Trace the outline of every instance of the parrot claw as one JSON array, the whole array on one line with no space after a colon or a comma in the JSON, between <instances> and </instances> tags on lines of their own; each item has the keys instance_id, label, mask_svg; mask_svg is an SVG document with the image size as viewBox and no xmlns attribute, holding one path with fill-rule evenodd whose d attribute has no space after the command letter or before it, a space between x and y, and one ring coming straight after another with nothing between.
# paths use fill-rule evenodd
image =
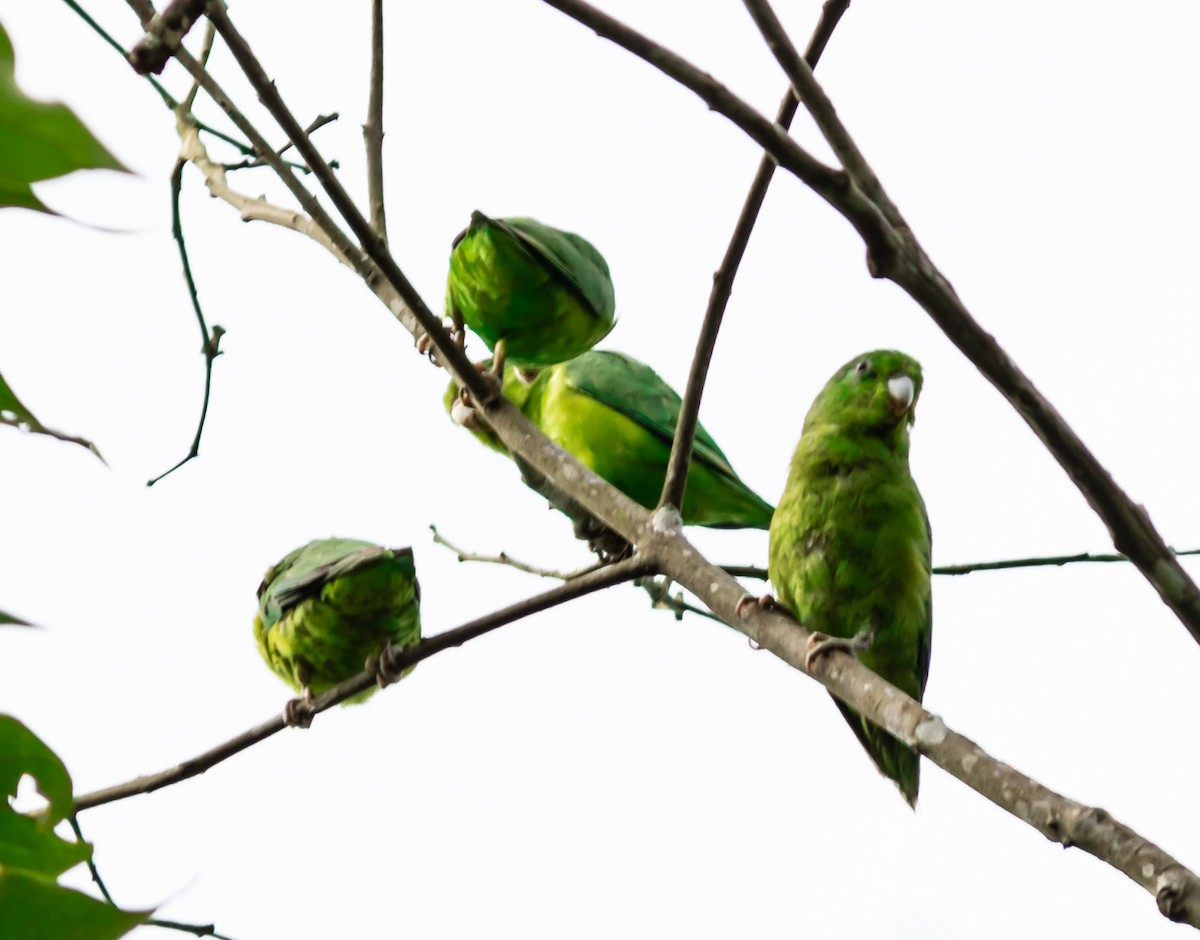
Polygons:
<instances>
[{"instance_id":1,"label":"parrot claw","mask_svg":"<svg viewBox=\"0 0 1200 940\"><path fill-rule=\"evenodd\" d=\"M781 610L782 608L771 593L766 593L757 597L747 593L739 600L735 606L735 615L741 617L745 615L745 611L748 606L752 604L756 605L762 610Z\"/></svg>"},{"instance_id":2,"label":"parrot claw","mask_svg":"<svg viewBox=\"0 0 1200 940\"><path fill-rule=\"evenodd\" d=\"M493 354L493 364L490 370L502 386L504 370L507 355L505 339L501 338L496 343L492 350Z\"/></svg>"},{"instance_id":3,"label":"parrot claw","mask_svg":"<svg viewBox=\"0 0 1200 940\"><path fill-rule=\"evenodd\" d=\"M288 701L284 706L283 717L286 726L306 729L310 727L315 713L312 707L313 696L311 690L306 685L302 696Z\"/></svg>"},{"instance_id":4,"label":"parrot claw","mask_svg":"<svg viewBox=\"0 0 1200 940\"><path fill-rule=\"evenodd\" d=\"M874 643L875 633L872 628L866 628L851 638L836 637L817 632L811 633L806 644L805 671L811 673L814 661L824 654L834 650L840 650L855 656L870 649Z\"/></svg>"},{"instance_id":5,"label":"parrot claw","mask_svg":"<svg viewBox=\"0 0 1200 940\"><path fill-rule=\"evenodd\" d=\"M450 335L452 339L461 351L465 352L466 338L466 329L464 319L460 310L456 306L451 309L451 315L452 326L450 331Z\"/></svg>"},{"instance_id":6,"label":"parrot claw","mask_svg":"<svg viewBox=\"0 0 1200 940\"><path fill-rule=\"evenodd\" d=\"M385 688L393 681L385 667L383 661L383 654L373 654L368 656L365 662L364 670L374 675L377 686L381 689Z\"/></svg>"},{"instance_id":7,"label":"parrot claw","mask_svg":"<svg viewBox=\"0 0 1200 940\"><path fill-rule=\"evenodd\" d=\"M396 661L400 651L391 646L386 646L380 653L369 656L365 664L365 669L374 675L378 687L382 689L396 682L412 669L412 666L404 667L398 666Z\"/></svg>"}]
</instances>

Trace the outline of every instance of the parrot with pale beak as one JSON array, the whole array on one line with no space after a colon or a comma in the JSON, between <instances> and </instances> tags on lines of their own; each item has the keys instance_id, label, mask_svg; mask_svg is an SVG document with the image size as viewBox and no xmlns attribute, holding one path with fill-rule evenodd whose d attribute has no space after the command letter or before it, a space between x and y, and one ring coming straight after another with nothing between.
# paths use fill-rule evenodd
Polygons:
<instances>
[{"instance_id":1,"label":"parrot with pale beak","mask_svg":"<svg viewBox=\"0 0 1200 940\"><path fill-rule=\"evenodd\" d=\"M909 469L910 430L922 384L922 369L914 359L898 351L880 350L860 355L840 368L822 389L809 410L791 464L789 478L770 524L769 577L778 597L811 632L808 661L832 648L845 649L876 673L917 700L922 700L929 669L931 641L931 534L926 508ZM915 806L919 789L919 754L835 699L837 706L880 771L895 782L909 805Z\"/></svg>"}]
</instances>

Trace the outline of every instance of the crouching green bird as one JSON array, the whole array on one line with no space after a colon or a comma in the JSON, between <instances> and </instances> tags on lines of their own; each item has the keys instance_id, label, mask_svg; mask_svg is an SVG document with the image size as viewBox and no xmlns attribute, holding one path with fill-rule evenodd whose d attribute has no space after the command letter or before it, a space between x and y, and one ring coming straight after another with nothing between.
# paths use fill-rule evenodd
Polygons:
<instances>
[{"instance_id":1,"label":"crouching green bird","mask_svg":"<svg viewBox=\"0 0 1200 940\"><path fill-rule=\"evenodd\" d=\"M530 384L523 381L510 366L504 372L503 393L553 441L646 509L655 507L660 497L681 403L680 397L652 369L631 357L612 351L591 350L577 357L542 370ZM727 528L769 528L773 508L744 484L707 430L698 426L681 514L685 524ZM479 440L506 454L503 445L460 399L457 387L452 381L443 400L456 421L471 428Z\"/></svg>"},{"instance_id":2,"label":"crouching green bird","mask_svg":"<svg viewBox=\"0 0 1200 940\"><path fill-rule=\"evenodd\" d=\"M461 337L464 321L493 352L496 376L500 376L506 361L522 369L534 369L563 361L585 352L611 331L615 321L615 301L612 281L604 258L588 241L575 234L556 229L529 218L492 219L477 211L472 213L471 224L453 241L447 286L446 309Z\"/></svg>"},{"instance_id":3,"label":"crouching green bird","mask_svg":"<svg viewBox=\"0 0 1200 940\"><path fill-rule=\"evenodd\" d=\"M931 535L925 506L909 471L909 431L923 380L919 363L899 352L880 350L856 358L837 371L811 405L791 463L790 474L770 528L769 575L778 596L805 626L839 642L816 637L809 656L833 644L855 652L866 666L917 700L922 700L931 658ZM836 699L836 703L880 771L896 782L908 803L915 806L919 789L919 755Z\"/></svg>"},{"instance_id":4,"label":"crouching green bird","mask_svg":"<svg viewBox=\"0 0 1200 940\"><path fill-rule=\"evenodd\" d=\"M259 607L253 628L261 656L276 674L310 701L312 697L368 668L378 669L379 656L390 643L403 647L418 643L421 637L419 608L420 592L411 548L390 549L360 540L332 538L315 540L291 552L267 571L258 590ZM284 714L290 724L308 724L299 700L290 703ZM373 687L346 700L345 704L362 702L377 690Z\"/></svg>"}]
</instances>

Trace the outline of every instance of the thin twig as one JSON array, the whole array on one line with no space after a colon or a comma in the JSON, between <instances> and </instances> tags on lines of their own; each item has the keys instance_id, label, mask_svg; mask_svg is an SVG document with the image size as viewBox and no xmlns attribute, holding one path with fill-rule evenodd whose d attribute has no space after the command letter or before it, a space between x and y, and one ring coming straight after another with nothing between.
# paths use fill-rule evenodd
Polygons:
<instances>
[{"instance_id":1,"label":"thin twig","mask_svg":"<svg viewBox=\"0 0 1200 940\"><path fill-rule=\"evenodd\" d=\"M311 136L316 131L325 126L338 120L341 115L337 112L319 115L311 121L309 125L302 130L305 137ZM276 151L277 155L281 157L290 149L295 146L294 141L290 140ZM337 166L336 161L329 161L329 166L335 170Z\"/></svg>"},{"instance_id":2,"label":"thin twig","mask_svg":"<svg viewBox=\"0 0 1200 940\"><path fill-rule=\"evenodd\" d=\"M151 918L146 921L148 925L192 934L199 937L210 937L214 940L233 940L233 938L223 934L217 933L213 924L203 925L198 925L157 918Z\"/></svg>"},{"instance_id":3,"label":"thin twig","mask_svg":"<svg viewBox=\"0 0 1200 940\"><path fill-rule=\"evenodd\" d=\"M201 67L206 67L212 51L216 34L215 28L211 22L207 22L199 53L196 57ZM194 107L196 97L200 89L199 81L193 79L188 93L185 97L182 106L185 111L191 112Z\"/></svg>"},{"instance_id":4,"label":"thin twig","mask_svg":"<svg viewBox=\"0 0 1200 940\"><path fill-rule=\"evenodd\" d=\"M233 939L217 932L214 924L199 925L154 918L149 918L144 922L148 925L189 933L196 936L211 937L215 940L231 940ZM93 882L106 902L114 907L118 906L106 886L95 864L93 856L89 855L85 861ZM78 841L86 842L75 813L70 814L68 821Z\"/></svg>"},{"instance_id":5,"label":"thin twig","mask_svg":"<svg viewBox=\"0 0 1200 940\"><path fill-rule=\"evenodd\" d=\"M98 871L91 853L85 860L92 880L106 902L113 906L117 906L115 901L106 886ZM66 818L78 842L82 843L86 842L76 815L73 813Z\"/></svg>"},{"instance_id":6,"label":"thin twig","mask_svg":"<svg viewBox=\"0 0 1200 940\"><path fill-rule=\"evenodd\" d=\"M128 55L124 47L110 34L86 11L74 0L62 0L71 9L86 23L111 47L121 55L123 59L128 59ZM167 106L173 109L178 105L174 98L157 79L150 75L146 75L145 77Z\"/></svg>"},{"instance_id":7,"label":"thin twig","mask_svg":"<svg viewBox=\"0 0 1200 940\"><path fill-rule=\"evenodd\" d=\"M1126 556L1118 554L1077 553L1068 555L1030 557L986 562L945 565L932 568L932 574L946 576L966 575L974 572L1041 567L1060 567L1080 563L1127 563L1131 560ZM723 571L735 577L745 577L766 581L769 576L766 568L749 565L720 566ZM1200 555L1200 549L1180 550L1171 549L1172 554L1179 557Z\"/></svg>"},{"instance_id":8,"label":"thin twig","mask_svg":"<svg viewBox=\"0 0 1200 940\"><path fill-rule=\"evenodd\" d=\"M371 0L371 57L367 121L362 125L366 155L368 198L371 228L385 243L387 238L384 198L384 182L382 156L383 132L383 114L384 44L382 0Z\"/></svg>"},{"instance_id":9,"label":"thin twig","mask_svg":"<svg viewBox=\"0 0 1200 940\"><path fill-rule=\"evenodd\" d=\"M777 165L771 154L764 153L743 206L721 264L713 278L713 285L697 342L676 428L659 506L682 507L702 396L716 341L736 276ZM817 26L810 41L806 58L811 67L815 68L833 32L851 0L826 0ZM788 129L800 103L789 85L774 121L780 128Z\"/></svg>"},{"instance_id":10,"label":"thin twig","mask_svg":"<svg viewBox=\"0 0 1200 940\"><path fill-rule=\"evenodd\" d=\"M448 649L460 646L498 628L531 615L603 589L650 573L653 569L644 558L635 557L582 576L550 590L479 618L464 625L424 639L417 644L404 648L394 648L395 655L390 663L396 671L403 670ZM216 747L163 772L142 776L128 782L79 796L75 801L75 811L80 812L103 804L154 791L200 774L247 748L283 730L286 726L281 715L260 724ZM339 684L316 697L310 707L312 714L320 713L348 698L366 690L376 682L375 673L365 670L356 676Z\"/></svg>"},{"instance_id":11,"label":"thin twig","mask_svg":"<svg viewBox=\"0 0 1200 940\"><path fill-rule=\"evenodd\" d=\"M205 371L204 388L201 412L193 441L186 455L169 469L147 481L147 487L152 486L199 455L199 448L206 420L210 400L213 362L221 353L219 347L221 339L225 332L224 328L216 324L209 330L199 301L198 290L191 268L182 227L180 205L183 170L188 161L182 153L175 163L171 178L172 204L172 234L177 245L187 288L202 337L201 351L205 359Z\"/></svg>"},{"instance_id":12,"label":"thin twig","mask_svg":"<svg viewBox=\"0 0 1200 940\"><path fill-rule=\"evenodd\" d=\"M454 552L460 562L476 562L501 565L542 577L568 581L604 567L605 562L599 561L573 572L566 572L534 566L514 559L504 551L495 556L471 552L461 548L443 537L433 524L429 526L435 542ZM633 585L646 591L652 602L652 608L673 611L677 621L682 619L684 613L692 613L724 623L708 611L684 601L682 592L672 597L669 591L672 582L666 578L643 577L633 580Z\"/></svg>"},{"instance_id":13,"label":"thin twig","mask_svg":"<svg viewBox=\"0 0 1200 940\"><path fill-rule=\"evenodd\" d=\"M439 533L435 525L429 526L435 543L443 546L455 553L459 562L475 562L501 565L541 577L559 580L565 582L600 569L604 566L604 562L598 561L577 570L566 572L532 565L513 558L503 551L496 555L489 555L471 552L463 549L449 541Z\"/></svg>"},{"instance_id":14,"label":"thin twig","mask_svg":"<svg viewBox=\"0 0 1200 940\"><path fill-rule=\"evenodd\" d=\"M973 572L1035 567L1054 566L1060 567L1078 563L1127 563L1131 561L1129 557L1119 554L1102 554L1080 553L1073 555L1050 556L942 566L933 568L933 574L951 576L968 574ZM1200 555L1200 549L1180 550L1169 549L1175 557Z\"/></svg>"},{"instance_id":15,"label":"thin twig","mask_svg":"<svg viewBox=\"0 0 1200 940\"><path fill-rule=\"evenodd\" d=\"M672 579L665 577L647 577L635 580L634 585L645 590L652 602L652 608L674 611L676 621L682 621L684 613L692 613L715 621L725 625L721 619L708 611L684 601L682 591L673 596L670 593Z\"/></svg>"},{"instance_id":16,"label":"thin twig","mask_svg":"<svg viewBox=\"0 0 1200 940\"><path fill-rule=\"evenodd\" d=\"M975 321L904 222L894 222L890 200L873 201L853 177L820 164L780 129L697 67L581 0L543 0L630 51L698 94L709 106L730 119L791 172L798 176L854 226L867 245L869 269L874 276L889 278L908 293L989 381L998 389L1036 433L1106 525L1118 551L1128 556L1200 643L1200 589L1171 554L1145 510L1129 498L1071 428L992 337ZM808 69L803 85L819 87ZM822 121L837 121L836 114L823 114ZM807 70L801 59L799 70Z\"/></svg>"}]
</instances>

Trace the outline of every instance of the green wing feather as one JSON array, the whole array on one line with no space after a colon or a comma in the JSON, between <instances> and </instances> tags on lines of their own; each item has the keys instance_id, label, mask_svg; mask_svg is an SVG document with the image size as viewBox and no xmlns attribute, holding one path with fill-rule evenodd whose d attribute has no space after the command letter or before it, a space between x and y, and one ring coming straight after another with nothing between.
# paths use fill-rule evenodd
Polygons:
<instances>
[{"instance_id":1,"label":"green wing feather","mask_svg":"<svg viewBox=\"0 0 1200 940\"><path fill-rule=\"evenodd\" d=\"M634 500L649 509L658 504L681 403L678 395L652 369L632 358L616 352L592 350L572 360L542 370L531 384L522 382L514 370L505 368L504 394L553 441ZM774 509L742 482L711 435L701 425L697 431L682 514L685 523L715 527L749 527L767 529ZM473 416L469 425L480 441L507 454L497 438ZM453 382L444 399L450 410L457 389Z\"/></svg>"},{"instance_id":2,"label":"green wing feather","mask_svg":"<svg viewBox=\"0 0 1200 940\"><path fill-rule=\"evenodd\" d=\"M321 539L294 550L268 570L258 591L259 609L253 626L260 653L273 671L299 692L307 688L315 695L361 672L367 659L391 644L406 646L420 641L419 590L411 548L389 549L367 542L349 539ZM361 702L376 690L371 689L346 701Z\"/></svg>"},{"instance_id":3,"label":"green wing feather","mask_svg":"<svg viewBox=\"0 0 1200 940\"><path fill-rule=\"evenodd\" d=\"M520 368L537 368L564 361L591 348L611 330L615 322L615 296L607 263L597 250L580 236L548 226L529 218L492 219L476 210L468 227L453 241L447 281L446 310L451 317L458 316L493 350L502 341L507 359Z\"/></svg>"},{"instance_id":4,"label":"green wing feather","mask_svg":"<svg viewBox=\"0 0 1200 940\"><path fill-rule=\"evenodd\" d=\"M648 366L629 356L613 351L596 350L562 365L569 383L579 391L636 422L669 445L673 440L681 408L681 397ZM703 426L698 424L693 444L693 458L702 462L737 484L742 485L726 456Z\"/></svg>"},{"instance_id":5,"label":"green wing feather","mask_svg":"<svg viewBox=\"0 0 1200 940\"><path fill-rule=\"evenodd\" d=\"M924 504L908 469L909 431L922 379L919 364L899 352L881 350L857 358L836 372L809 410L792 462L789 478L770 529L769 567L771 580L779 597L806 627L829 635L850 638L870 627L876 633L871 649L859 655L863 663L914 698L922 700L928 674L932 633L930 528ZM915 804L919 790L919 759L916 753L839 702L838 707L881 772L895 781L910 804ZM906 376L911 383L912 401L901 409L889 392L889 381Z\"/></svg>"},{"instance_id":6,"label":"green wing feather","mask_svg":"<svg viewBox=\"0 0 1200 940\"><path fill-rule=\"evenodd\" d=\"M612 323L615 316L615 294L607 262L591 243L577 234L553 228L528 217L487 220L500 231L505 232L525 246L533 258L555 271L564 285L577 293L587 304L598 319Z\"/></svg>"}]
</instances>

